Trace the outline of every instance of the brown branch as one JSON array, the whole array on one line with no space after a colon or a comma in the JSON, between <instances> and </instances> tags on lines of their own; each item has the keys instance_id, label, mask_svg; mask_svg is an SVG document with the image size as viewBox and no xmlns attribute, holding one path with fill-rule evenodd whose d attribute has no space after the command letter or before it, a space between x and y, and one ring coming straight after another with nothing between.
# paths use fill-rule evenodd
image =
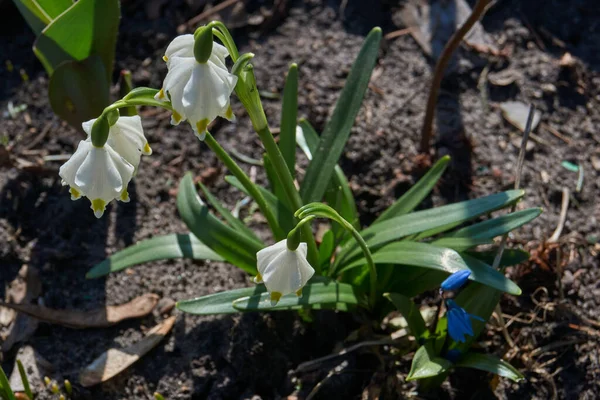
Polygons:
<instances>
[{"instance_id":1,"label":"brown branch","mask_svg":"<svg viewBox=\"0 0 600 400\"><path fill-rule=\"evenodd\" d=\"M428 153L430 145L435 109L442 79L446 68L453 54L465 36L475 24L484 14L492 0L478 0L473 9L471 14L465 22L452 36L445 46L435 66L434 74L426 108L426 113L421 134L421 141L420 148L422 153Z\"/></svg>"}]
</instances>

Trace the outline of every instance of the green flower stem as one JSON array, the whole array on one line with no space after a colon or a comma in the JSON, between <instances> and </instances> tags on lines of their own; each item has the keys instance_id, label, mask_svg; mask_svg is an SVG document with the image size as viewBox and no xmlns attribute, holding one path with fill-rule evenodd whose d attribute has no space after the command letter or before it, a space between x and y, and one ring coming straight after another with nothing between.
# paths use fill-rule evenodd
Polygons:
<instances>
[{"instance_id":1,"label":"green flower stem","mask_svg":"<svg viewBox=\"0 0 600 400\"><path fill-rule=\"evenodd\" d=\"M246 174L229 155L220 145L209 132L206 132L205 142L208 146L226 166L233 175L241 182L244 187L256 202L265 216L274 236L278 239L285 237L285 234L279 225L276 217L273 211L268 205L262 194Z\"/></svg>"},{"instance_id":2,"label":"green flower stem","mask_svg":"<svg viewBox=\"0 0 600 400\"><path fill-rule=\"evenodd\" d=\"M238 60L239 54L237 47L229 31L225 25L220 21L211 21L207 26L214 28L213 33L227 48L234 63Z\"/></svg>"},{"instance_id":3,"label":"green flower stem","mask_svg":"<svg viewBox=\"0 0 600 400\"><path fill-rule=\"evenodd\" d=\"M264 146L268 156L273 165L275 171L283 188L287 198L293 209L300 209L303 205L302 200L299 193L294 184L293 179L281 152L272 135L267 124L264 128L256 130L260 139ZM321 275L321 269L319 262L318 250L316 244L311 228L308 224L303 224L301 230L308 247L308 260L315 269L317 274Z\"/></svg>"}]
</instances>

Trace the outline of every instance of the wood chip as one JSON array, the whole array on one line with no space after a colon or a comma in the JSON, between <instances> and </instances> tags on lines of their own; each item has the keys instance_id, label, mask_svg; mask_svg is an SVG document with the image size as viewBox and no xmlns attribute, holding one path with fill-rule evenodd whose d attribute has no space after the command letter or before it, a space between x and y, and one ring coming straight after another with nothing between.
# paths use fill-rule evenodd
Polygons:
<instances>
[{"instance_id":1,"label":"wood chip","mask_svg":"<svg viewBox=\"0 0 600 400\"><path fill-rule=\"evenodd\" d=\"M48 323L60 325L76 329L106 327L111 326L126 319L137 318L147 315L154 309L158 302L159 298L156 294L144 294L125 304L114 306L109 306L89 311L67 310L58 310L31 304L22 304L0 303L1 306L7 307L35 318Z\"/></svg>"},{"instance_id":2,"label":"wood chip","mask_svg":"<svg viewBox=\"0 0 600 400\"><path fill-rule=\"evenodd\" d=\"M22 363L32 390L35 393L43 392L44 386L43 378L47 376L57 378L54 374L55 373L55 369L51 363L44 359L41 355L37 353L33 347L29 346L25 346L20 348L16 356L15 364L9 380L11 388L16 392L20 392L24 391L24 387L16 362L17 359Z\"/></svg>"},{"instance_id":3,"label":"wood chip","mask_svg":"<svg viewBox=\"0 0 600 400\"><path fill-rule=\"evenodd\" d=\"M126 348L120 349L111 348L97 358L80 373L79 380L80 384L85 387L93 386L108 380L125 370L156 346L170 331L174 324L176 317L172 316L150 330L144 339L137 343Z\"/></svg>"},{"instance_id":4,"label":"wood chip","mask_svg":"<svg viewBox=\"0 0 600 400\"><path fill-rule=\"evenodd\" d=\"M510 101L499 104L503 115L506 120L522 132L524 132L527 120L529 113L529 106L521 102L517 101ZM534 131L541 120L542 115L540 111L536 110L534 114L532 124L531 131Z\"/></svg>"}]
</instances>

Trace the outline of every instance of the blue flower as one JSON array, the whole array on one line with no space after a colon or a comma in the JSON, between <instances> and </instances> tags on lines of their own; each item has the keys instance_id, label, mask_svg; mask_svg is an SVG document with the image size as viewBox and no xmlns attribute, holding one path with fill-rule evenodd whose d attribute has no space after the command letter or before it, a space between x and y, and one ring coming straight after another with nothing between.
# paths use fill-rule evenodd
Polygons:
<instances>
[{"instance_id":1,"label":"blue flower","mask_svg":"<svg viewBox=\"0 0 600 400\"><path fill-rule=\"evenodd\" d=\"M473 336L474 334L471 322L471 318L484 322L484 320L478 316L470 314L461 307L452 299L446 300L447 311L446 315L447 317L448 333L453 340L457 342L465 342L465 335Z\"/></svg>"},{"instance_id":2,"label":"blue flower","mask_svg":"<svg viewBox=\"0 0 600 400\"><path fill-rule=\"evenodd\" d=\"M460 289L467 281L471 274L471 270L460 270L450 275L447 279L443 281L441 285L441 289L445 291L452 291Z\"/></svg>"},{"instance_id":3,"label":"blue flower","mask_svg":"<svg viewBox=\"0 0 600 400\"><path fill-rule=\"evenodd\" d=\"M455 348L450 350L446 353L445 358L453 363L457 363L461 356L462 356L462 352L459 349Z\"/></svg>"}]
</instances>

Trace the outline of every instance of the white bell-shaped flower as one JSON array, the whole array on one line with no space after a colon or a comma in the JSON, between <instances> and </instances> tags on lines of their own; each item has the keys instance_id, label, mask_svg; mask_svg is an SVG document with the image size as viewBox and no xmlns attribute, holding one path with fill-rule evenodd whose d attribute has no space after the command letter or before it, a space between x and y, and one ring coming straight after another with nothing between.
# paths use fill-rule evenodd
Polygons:
<instances>
[{"instance_id":1,"label":"white bell-shaped flower","mask_svg":"<svg viewBox=\"0 0 600 400\"><path fill-rule=\"evenodd\" d=\"M171 120L172 124L176 125L187 119L200 140L204 139L207 127L216 117L220 116L232 121L234 117L230 104L230 97L237 83L237 77L229 72L225 64L225 58L230 55L225 47L217 43L213 42L211 55L206 63L199 63L194 56L194 35L183 35L175 38L168 47L163 59L167 62L168 72L163 83L163 87L154 98L164 101L170 100L174 110Z\"/></svg>"},{"instance_id":2,"label":"white bell-shaped flower","mask_svg":"<svg viewBox=\"0 0 600 400\"><path fill-rule=\"evenodd\" d=\"M257 254L257 266L259 274L255 277L255 282L259 283L263 281L267 289L270 294L271 302L274 306L282 296L293 293L300 297L302 289L315 272L313 268L307 260L307 243L300 243L296 250L290 250L287 246L287 238L275 244L260 250Z\"/></svg>"},{"instance_id":3,"label":"white bell-shaped flower","mask_svg":"<svg viewBox=\"0 0 600 400\"><path fill-rule=\"evenodd\" d=\"M151 155L152 151L144 134L140 116L120 116L115 123L109 129L109 134L107 144L115 151L131 164L133 165L136 172L140 162L141 155ZM91 135L92 127L96 119L92 119L82 124L84 130L89 136Z\"/></svg>"},{"instance_id":4,"label":"white bell-shaped flower","mask_svg":"<svg viewBox=\"0 0 600 400\"><path fill-rule=\"evenodd\" d=\"M80 142L75 153L66 163L61 166L59 173L64 185L69 185L72 200L76 200L83 196L89 197L91 203L91 207L96 217L100 218L103 214L107 203L116 198L122 201L129 201L127 186L133 175L134 167L125 158L121 156L108 144L103 147L95 147L89 138Z\"/></svg>"}]
</instances>

